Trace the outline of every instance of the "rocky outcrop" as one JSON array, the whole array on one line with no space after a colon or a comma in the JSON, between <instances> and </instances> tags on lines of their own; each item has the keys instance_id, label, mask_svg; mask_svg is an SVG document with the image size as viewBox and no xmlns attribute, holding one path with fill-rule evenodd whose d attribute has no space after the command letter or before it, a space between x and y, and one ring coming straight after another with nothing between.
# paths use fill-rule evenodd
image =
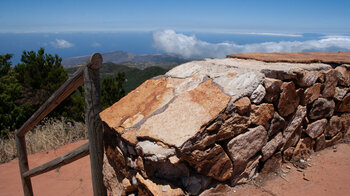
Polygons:
<instances>
[{"instance_id":1,"label":"rocky outcrop","mask_svg":"<svg viewBox=\"0 0 350 196\"><path fill-rule=\"evenodd\" d=\"M284 161L300 162L300 160L305 159L314 151L320 150L350 137L350 120L349 65L340 65L335 68L325 63L270 63L259 61L229 58L225 59L209 59L186 63L174 68L165 74L147 81L116 103L99 114L104 124L104 140L106 156L104 167L104 181L110 193L122 192L124 194L137 193L141 195L197 195L215 184L233 185L246 182L258 174L257 171L272 171L274 167Z\"/></svg>"}]
</instances>

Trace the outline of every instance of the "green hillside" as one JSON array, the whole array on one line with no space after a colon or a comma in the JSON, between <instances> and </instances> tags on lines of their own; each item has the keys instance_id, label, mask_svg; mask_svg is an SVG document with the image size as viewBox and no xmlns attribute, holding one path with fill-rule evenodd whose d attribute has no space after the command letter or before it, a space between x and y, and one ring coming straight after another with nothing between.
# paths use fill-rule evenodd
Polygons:
<instances>
[{"instance_id":1,"label":"green hillside","mask_svg":"<svg viewBox=\"0 0 350 196\"><path fill-rule=\"evenodd\" d=\"M143 70L135 68L132 68L128 66L120 64L108 63L104 63L101 69L100 68L101 82L103 77L111 77L117 75L118 72L124 72L126 77L126 81L123 85L123 89L124 88L126 93L128 93L136 88L140 85L146 80L156 76L165 74L169 69L165 69L157 66L156 67L157 63L154 63L155 66L151 66L144 69ZM75 72L78 68L79 67L72 67L74 68L69 68L67 69L69 74L71 74Z\"/></svg>"}]
</instances>

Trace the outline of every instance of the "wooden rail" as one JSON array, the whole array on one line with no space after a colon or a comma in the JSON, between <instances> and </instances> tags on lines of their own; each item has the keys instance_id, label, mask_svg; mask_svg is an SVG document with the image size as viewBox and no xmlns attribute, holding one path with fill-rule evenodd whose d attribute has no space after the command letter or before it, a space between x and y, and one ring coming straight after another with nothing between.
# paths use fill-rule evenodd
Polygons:
<instances>
[{"instance_id":1,"label":"wooden rail","mask_svg":"<svg viewBox=\"0 0 350 196\"><path fill-rule=\"evenodd\" d=\"M42 165L32 169L28 171L23 173L24 178L28 177L32 177L48 172L57 168L65 165L75 161L88 155L89 155L89 143L87 143L66 154L53 160L46 163Z\"/></svg>"},{"instance_id":2,"label":"wooden rail","mask_svg":"<svg viewBox=\"0 0 350 196\"><path fill-rule=\"evenodd\" d=\"M25 136L25 134L29 131L51 112L58 105L81 85L83 84L84 80L83 74L84 70L84 67L82 67L76 71L73 76L66 81L45 103L24 123L21 128L16 131L17 136Z\"/></svg>"},{"instance_id":3,"label":"wooden rail","mask_svg":"<svg viewBox=\"0 0 350 196\"><path fill-rule=\"evenodd\" d=\"M86 65L78 69L71 78L66 81L22 126L19 130L17 130L15 135L19 166L24 195L27 196L33 196L33 190L30 178L44 173L72 162L90 154L91 168L93 191L95 196L102 196L106 195L106 190L103 183L102 168L103 161L102 128L102 124L98 114L101 110L101 104L99 70L103 63L102 55L98 53L94 53L86 63ZM77 88L82 84L84 82L86 113L86 122L88 129L89 142L79 147L65 155L33 169L29 170L25 138L26 133L32 129L35 126L48 114Z\"/></svg>"}]
</instances>

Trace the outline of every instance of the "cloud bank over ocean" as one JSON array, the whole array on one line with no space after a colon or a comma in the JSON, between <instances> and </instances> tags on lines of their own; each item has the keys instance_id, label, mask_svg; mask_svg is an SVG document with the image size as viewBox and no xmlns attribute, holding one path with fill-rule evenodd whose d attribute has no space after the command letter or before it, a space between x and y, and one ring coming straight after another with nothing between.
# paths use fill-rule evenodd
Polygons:
<instances>
[{"instance_id":1,"label":"cloud bank over ocean","mask_svg":"<svg viewBox=\"0 0 350 196\"><path fill-rule=\"evenodd\" d=\"M325 52L346 51L350 51L350 37L346 36L328 36L322 37L318 40L296 41L265 42L264 43L248 44L238 44L231 42L211 43L197 39L195 35L189 36L181 33L177 33L173 30L166 30L162 31L153 32L154 47L167 53L179 55L185 58L203 58L207 57L218 58L222 58L229 54L234 53L263 52L307 52L314 51Z\"/></svg>"},{"instance_id":2,"label":"cloud bank over ocean","mask_svg":"<svg viewBox=\"0 0 350 196\"><path fill-rule=\"evenodd\" d=\"M63 39L55 39L55 41L51 42L51 45L55 48L70 48L74 46L75 45Z\"/></svg>"}]
</instances>

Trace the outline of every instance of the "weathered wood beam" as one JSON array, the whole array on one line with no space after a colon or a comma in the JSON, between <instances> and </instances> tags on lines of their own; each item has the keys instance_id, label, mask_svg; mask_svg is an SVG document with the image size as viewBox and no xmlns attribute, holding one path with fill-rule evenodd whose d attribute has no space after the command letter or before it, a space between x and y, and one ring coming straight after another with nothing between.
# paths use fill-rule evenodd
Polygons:
<instances>
[{"instance_id":1,"label":"weathered wood beam","mask_svg":"<svg viewBox=\"0 0 350 196\"><path fill-rule=\"evenodd\" d=\"M103 168L103 138L102 123L99 114L101 111L100 79L99 76L99 69L102 65L102 55L98 53L94 53L91 57L84 71L84 83L85 95L86 117L86 123L87 127L90 146L89 147L90 153L91 171L93 190L95 196L106 196L107 194L106 189L103 183L102 166Z\"/></svg>"},{"instance_id":2,"label":"weathered wood beam","mask_svg":"<svg viewBox=\"0 0 350 196\"><path fill-rule=\"evenodd\" d=\"M68 164L86 156L89 155L89 144L87 141L87 143L62 156L57 158L42 165L32 169L23 173L23 177L26 178L32 177L48 172L57 168Z\"/></svg>"},{"instance_id":3,"label":"weathered wood beam","mask_svg":"<svg viewBox=\"0 0 350 196\"><path fill-rule=\"evenodd\" d=\"M22 127L16 131L16 135L21 136L23 136L35 126L53 110L58 105L83 83L84 79L83 74L85 67L86 66L83 66L76 71L73 76L66 81L58 90L54 92L50 98L22 125Z\"/></svg>"},{"instance_id":4,"label":"weathered wood beam","mask_svg":"<svg viewBox=\"0 0 350 196\"><path fill-rule=\"evenodd\" d=\"M27 196L32 196L33 194L32 186L31 181L29 177L24 177L23 174L29 170L27 154L26 148L25 137L23 136L19 136L15 135L16 145L17 149L18 161L19 165L20 173L23 189L24 195Z\"/></svg>"}]
</instances>

